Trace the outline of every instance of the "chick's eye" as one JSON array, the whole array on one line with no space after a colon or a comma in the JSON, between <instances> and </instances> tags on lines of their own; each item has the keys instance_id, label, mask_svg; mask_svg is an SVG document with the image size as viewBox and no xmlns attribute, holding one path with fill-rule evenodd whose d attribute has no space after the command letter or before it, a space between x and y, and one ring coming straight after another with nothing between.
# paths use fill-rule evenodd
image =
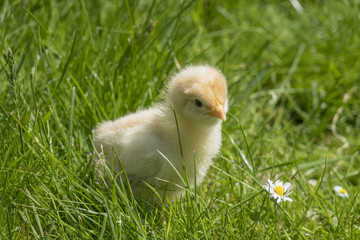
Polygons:
<instances>
[{"instance_id":1,"label":"chick's eye","mask_svg":"<svg viewBox=\"0 0 360 240\"><path fill-rule=\"evenodd\" d=\"M198 107L202 107L203 105L201 101L197 99L195 99L195 105Z\"/></svg>"}]
</instances>

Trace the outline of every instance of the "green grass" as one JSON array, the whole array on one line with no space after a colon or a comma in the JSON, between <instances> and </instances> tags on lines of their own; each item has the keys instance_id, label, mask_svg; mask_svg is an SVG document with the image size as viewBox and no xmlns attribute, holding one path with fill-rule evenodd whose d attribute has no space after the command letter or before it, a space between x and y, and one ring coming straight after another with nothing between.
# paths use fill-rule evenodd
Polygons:
<instances>
[{"instance_id":1,"label":"green grass","mask_svg":"<svg viewBox=\"0 0 360 240\"><path fill-rule=\"evenodd\" d=\"M298 12L289 1L113 1L33 1L5 0L0 2L0 48L4 56L0 61L0 239L141 239L360 239L360 225L359 169L360 162L360 51L360 6L357 0L300 1L304 10ZM202 185L193 190L188 190L184 198L158 212L152 206L136 202L121 185L115 184L109 189L102 189L96 181L93 165L98 157L94 150L92 130L98 122L119 117L136 109L150 106L160 98L162 88L171 75L180 67L197 63L208 63L221 69L228 79L230 103L228 119L223 126L223 147ZM293 185L292 202L280 203L278 209L283 228L279 222L272 202L261 186L268 179L280 179ZM339 198L331 188L339 184L348 190L350 198ZM316 186L309 184L309 180L316 180Z\"/></svg>"}]
</instances>

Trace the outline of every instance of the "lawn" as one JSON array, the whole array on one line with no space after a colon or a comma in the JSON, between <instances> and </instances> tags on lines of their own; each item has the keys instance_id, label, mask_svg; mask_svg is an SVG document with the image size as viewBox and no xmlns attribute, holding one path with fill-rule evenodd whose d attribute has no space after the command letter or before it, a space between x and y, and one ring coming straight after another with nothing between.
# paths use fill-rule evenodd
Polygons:
<instances>
[{"instance_id":1,"label":"lawn","mask_svg":"<svg viewBox=\"0 0 360 240\"><path fill-rule=\"evenodd\" d=\"M360 239L360 233L360 26L360 5L358 0L335 0L313 1L296 0L242 1L155 1L108 1L2 0L0 4L0 49L3 55L0 62L0 239ZM161 90L172 75L184 66L205 63L216 66L227 78L229 94L229 112L223 126L223 145L203 183L194 189L187 189L185 197L172 204L158 207L134 199L119 182L105 189L97 181L94 165L99 156L94 147L92 131L98 122L117 118L125 114L148 107L161 100ZM289 197L293 200L276 204L263 186L268 180L290 182L293 188ZM341 186L348 195L339 197L334 186Z\"/></svg>"}]
</instances>

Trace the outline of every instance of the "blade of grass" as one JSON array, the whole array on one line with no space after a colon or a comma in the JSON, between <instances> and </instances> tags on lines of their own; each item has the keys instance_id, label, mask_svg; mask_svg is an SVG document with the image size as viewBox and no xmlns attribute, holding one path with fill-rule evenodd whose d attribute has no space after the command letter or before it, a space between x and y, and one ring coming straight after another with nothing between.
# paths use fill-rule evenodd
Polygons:
<instances>
[{"instance_id":1,"label":"blade of grass","mask_svg":"<svg viewBox=\"0 0 360 240\"><path fill-rule=\"evenodd\" d=\"M73 132L73 119L74 105L75 91L75 87L73 87L71 98L70 108L69 121L69 131L68 136L69 134L68 141L68 163L67 165L68 169L71 169L72 163L73 153L72 155L72 150Z\"/></svg>"},{"instance_id":2,"label":"blade of grass","mask_svg":"<svg viewBox=\"0 0 360 240\"><path fill-rule=\"evenodd\" d=\"M70 52L66 61L59 80L58 80L56 85L53 90L51 96L55 96L54 95L59 87L63 80L69 65L73 58L75 49L77 35L77 31L75 31L74 34L72 43L71 47Z\"/></svg>"},{"instance_id":3,"label":"blade of grass","mask_svg":"<svg viewBox=\"0 0 360 240\"><path fill-rule=\"evenodd\" d=\"M31 205L35 219L36 222L39 230L40 231L40 235L43 239L45 237L44 234L42 227L41 221L40 220L39 215L34 204L32 202Z\"/></svg>"}]
</instances>

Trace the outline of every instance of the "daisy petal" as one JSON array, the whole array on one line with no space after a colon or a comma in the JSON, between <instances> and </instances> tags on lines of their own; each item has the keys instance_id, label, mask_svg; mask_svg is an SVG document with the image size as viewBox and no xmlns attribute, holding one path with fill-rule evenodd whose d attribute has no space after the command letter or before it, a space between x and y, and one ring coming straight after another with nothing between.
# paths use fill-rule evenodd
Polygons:
<instances>
[{"instance_id":1,"label":"daisy petal","mask_svg":"<svg viewBox=\"0 0 360 240\"><path fill-rule=\"evenodd\" d=\"M279 180L278 179L275 183L275 186L283 186L283 182Z\"/></svg>"},{"instance_id":2,"label":"daisy petal","mask_svg":"<svg viewBox=\"0 0 360 240\"><path fill-rule=\"evenodd\" d=\"M284 191L287 192L287 191L292 189L292 185L288 182L286 183L285 183L283 187L284 187Z\"/></svg>"}]
</instances>

